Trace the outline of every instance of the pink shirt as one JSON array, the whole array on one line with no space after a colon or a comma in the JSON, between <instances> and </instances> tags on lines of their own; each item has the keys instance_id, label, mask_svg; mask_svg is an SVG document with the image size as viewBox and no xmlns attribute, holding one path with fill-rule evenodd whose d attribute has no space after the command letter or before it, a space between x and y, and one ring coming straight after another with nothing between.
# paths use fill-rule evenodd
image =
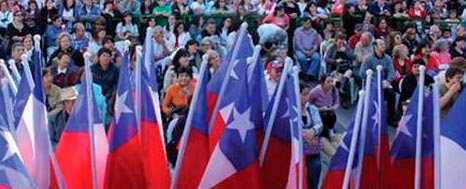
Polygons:
<instances>
[{"instance_id":1,"label":"pink shirt","mask_svg":"<svg viewBox=\"0 0 466 189\"><path fill-rule=\"evenodd\" d=\"M274 16L273 14L269 14L266 18L264 18L263 22L266 23L271 23L276 25L284 29L289 26L290 22L290 19L288 15L286 15L286 14L281 17Z\"/></svg>"},{"instance_id":2,"label":"pink shirt","mask_svg":"<svg viewBox=\"0 0 466 189\"><path fill-rule=\"evenodd\" d=\"M449 52L448 51L442 52L440 52L440 53L435 51L431 53L431 57L432 56L436 57L439 61L439 65L440 65L444 64L449 65L451 61L451 56Z\"/></svg>"}]
</instances>

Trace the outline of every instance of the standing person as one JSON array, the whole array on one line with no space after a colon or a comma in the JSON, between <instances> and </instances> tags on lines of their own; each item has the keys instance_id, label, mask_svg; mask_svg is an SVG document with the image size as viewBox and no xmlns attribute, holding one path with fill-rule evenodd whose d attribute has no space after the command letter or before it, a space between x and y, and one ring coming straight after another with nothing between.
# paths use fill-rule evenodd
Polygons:
<instances>
[{"instance_id":1,"label":"standing person","mask_svg":"<svg viewBox=\"0 0 466 189\"><path fill-rule=\"evenodd\" d=\"M330 139L334 134L334 128L337 118L335 111L340 105L338 90L333 86L333 78L324 74L320 80L320 84L318 85L310 91L309 102L315 105L319 109L319 113L322 120L323 124L322 136Z\"/></svg>"},{"instance_id":2,"label":"standing person","mask_svg":"<svg viewBox=\"0 0 466 189\"><path fill-rule=\"evenodd\" d=\"M387 108L388 112L387 121L390 125L395 126L397 125L398 118L397 114L395 110L396 100L396 95L395 91L391 85L391 84L395 79L395 71L394 67L392 63L391 57L384 53L386 48L384 40L376 39L374 45L374 52L366 57L363 62L361 66L360 75L361 78L365 79L366 70L370 69L375 72L374 77L377 73L377 66L383 66L382 75L382 80L385 98L387 102Z\"/></svg>"},{"instance_id":3,"label":"standing person","mask_svg":"<svg viewBox=\"0 0 466 189\"><path fill-rule=\"evenodd\" d=\"M320 68L320 56L318 51L319 47L319 35L316 30L312 28L312 23L311 18L307 17L303 19L303 25L296 30L294 35L295 53L298 61L301 67L302 75L300 76L304 77L304 80L313 80L317 79L319 74Z\"/></svg>"},{"instance_id":4,"label":"standing person","mask_svg":"<svg viewBox=\"0 0 466 189\"><path fill-rule=\"evenodd\" d=\"M319 112L318 108L309 102L310 92L310 87L300 84L300 92L302 112L303 130L303 148L304 154L306 158L307 174L307 189L318 189L319 183L322 167L321 162L321 153L323 145L320 134L321 134L323 127L322 121Z\"/></svg>"}]
</instances>

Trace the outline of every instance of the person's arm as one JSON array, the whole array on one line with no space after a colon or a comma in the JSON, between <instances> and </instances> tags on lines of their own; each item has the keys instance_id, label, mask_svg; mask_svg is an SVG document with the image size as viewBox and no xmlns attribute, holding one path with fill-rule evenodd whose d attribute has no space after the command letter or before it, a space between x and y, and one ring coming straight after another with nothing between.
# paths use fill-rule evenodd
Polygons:
<instances>
[{"instance_id":1,"label":"person's arm","mask_svg":"<svg viewBox=\"0 0 466 189\"><path fill-rule=\"evenodd\" d=\"M162 109L163 113L167 115L168 114L170 113L171 109L171 105L173 97L173 96L175 92L173 89L173 87L170 87L165 95L164 100L163 98Z\"/></svg>"},{"instance_id":2,"label":"person's arm","mask_svg":"<svg viewBox=\"0 0 466 189\"><path fill-rule=\"evenodd\" d=\"M315 136L316 136L320 135L323 129L323 123L321 118L320 115L319 111L315 106L311 105L310 107L309 105L309 109L312 121L313 121L313 126L312 124L311 130L313 130Z\"/></svg>"},{"instance_id":3,"label":"person's arm","mask_svg":"<svg viewBox=\"0 0 466 189\"><path fill-rule=\"evenodd\" d=\"M365 73L367 68L368 70L368 65L370 61L370 56L365 56L367 57L363 58L363 60L361 64L359 76L364 80L365 78Z\"/></svg>"},{"instance_id":4,"label":"person's arm","mask_svg":"<svg viewBox=\"0 0 466 189\"><path fill-rule=\"evenodd\" d=\"M294 35L294 39L295 49L298 51L305 53L305 49L302 47L304 46L303 43L303 38L302 33L300 29L296 29L298 30L295 30Z\"/></svg>"},{"instance_id":5,"label":"person's arm","mask_svg":"<svg viewBox=\"0 0 466 189\"><path fill-rule=\"evenodd\" d=\"M440 109L443 109L447 107L448 105L452 100L454 96L458 93L461 88L461 83L459 82L454 84L448 89L448 90L440 99Z\"/></svg>"},{"instance_id":6,"label":"person's arm","mask_svg":"<svg viewBox=\"0 0 466 189\"><path fill-rule=\"evenodd\" d=\"M337 64L337 60L335 58L336 51L336 47L333 43L333 45L329 46L326 51L325 55L325 59L324 59L326 63L331 65L335 65Z\"/></svg>"},{"instance_id":7,"label":"person's arm","mask_svg":"<svg viewBox=\"0 0 466 189\"><path fill-rule=\"evenodd\" d=\"M387 56L385 56L386 62L386 68L387 74L386 72L387 76L387 79L390 83L394 81L396 77L396 73L393 65L392 62L391 58L390 58Z\"/></svg>"}]
</instances>

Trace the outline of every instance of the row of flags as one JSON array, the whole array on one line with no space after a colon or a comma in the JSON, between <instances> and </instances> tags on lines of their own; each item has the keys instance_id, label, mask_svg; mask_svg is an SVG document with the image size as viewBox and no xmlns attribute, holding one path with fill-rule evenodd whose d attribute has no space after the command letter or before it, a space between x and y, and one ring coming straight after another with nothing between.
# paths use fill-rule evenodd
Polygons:
<instances>
[{"instance_id":1,"label":"row of flags","mask_svg":"<svg viewBox=\"0 0 466 189\"><path fill-rule=\"evenodd\" d=\"M54 153L50 144L41 71L42 64L40 48L36 48L33 54L34 68L33 73L26 67L17 85L11 77L5 77L1 80L0 105L4 107L13 107L13 112L0 107L0 188L107 188L205 189L210 188L271 188L302 189L305 185L301 113L298 82L298 69L294 69L291 62L286 62L283 74L269 103L265 88L263 64L259 54L261 48L253 46L247 31L247 24L243 24L237 34L233 49L229 51L222 65L209 82L207 56L203 60L181 140L176 165L171 175L167 159L161 121L159 97L155 70L148 54L153 48L150 28L141 53L137 54L136 68L131 76L129 52L126 48L121 66L115 106L115 114L111 122L109 137L105 135L102 119L98 113L89 62L87 62L81 87L72 112ZM431 91L425 90L422 75L418 87L399 125L395 140L389 147L381 73L379 69L376 74L369 73L355 113L330 163L329 169L322 183L323 188L466 188L466 183L461 175L466 165L466 134L461 127L466 121L461 115L466 105L466 91L461 93L446 119L440 124L438 102L438 87ZM132 75L135 79L136 87L131 86ZM2 65L2 72L8 72Z\"/></svg>"}]
</instances>

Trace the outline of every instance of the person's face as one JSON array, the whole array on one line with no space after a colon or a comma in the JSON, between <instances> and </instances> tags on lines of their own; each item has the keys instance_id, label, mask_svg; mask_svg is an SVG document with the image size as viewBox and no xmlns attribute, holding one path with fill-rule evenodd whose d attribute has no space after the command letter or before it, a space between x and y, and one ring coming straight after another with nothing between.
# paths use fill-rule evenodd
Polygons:
<instances>
[{"instance_id":1,"label":"person's face","mask_svg":"<svg viewBox=\"0 0 466 189\"><path fill-rule=\"evenodd\" d=\"M53 78L51 74L49 73L50 74L43 75L43 83L44 87L47 87L51 85L52 84L52 80Z\"/></svg>"},{"instance_id":2,"label":"person's face","mask_svg":"<svg viewBox=\"0 0 466 189\"><path fill-rule=\"evenodd\" d=\"M124 19L126 23L130 23L132 19L133 18L129 15L126 15L124 18Z\"/></svg>"},{"instance_id":3,"label":"person's face","mask_svg":"<svg viewBox=\"0 0 466 189\"><path fill-rule=\"evenodd\" d=\"M387 22L384 20L382 20L379 25L380 28L386 28L387 26Z\"/></svg>"},{"instance_id":4,"label":"person's face","mask_svg":"<svg viewBox=\"0 0 466 189\"><path fill-rule=\"evenodd\" d=\"M190 55L191 53L191 55L196 53L198 48L199 47L195 44L191 45L189 45L187 50Z\"/></svg>"},{"instance_id":5,"label":"person's face","mask_svg":"<svg viewBox=\"0 0 466 189\"><path fill-rule=\"evenodd\" d=\"M311 27L311 21L309 20L305 22L304 21L302 27L306 30L310 29Z\"/></svg>"},{"instance_id":6,"label":"person's face","mask_svg":"<svg viewBox=\"0 0 466 189\"><path fill-rule=\"evenodd\" d=\"M179 63L181 67L188 67L190 63L188 57L182 57L179 59Z\"/></svg>"},{"instance_id":7,"label":"person's face","mask_svg":"<svg viewBox=\"0 0 466 189\"><path fill-rule=\"evenodd\" d=\"M386 48L386 46L384 42L382 41L378 41L376 44L376 45L375 49L379 52L384 52Z\"/></svg>"},{"instance_id":8,"label":"person's face","mask_svg":"<svg viewBox=\"0 0 466 189\"><path fill-rule=\"evenodd\" d=\"M432 34L434 38L436 38L440 36L441 36L441 32L439 28L438 27L434 27L432 31Z\"/></svg>"},{"instance_id":9,"label":"person's face","mask_svg":"<svg viewBox=\"0 0 466 189\"><path fill-rule=\"evenodd\" d=\"M37 6L35 3L30 3L29 5L29 9L34 10L38 7Z\"/></svg>"},{"instance_id":10,"label":"person's face","mask_svg":"<svg viewBox=\"0 0 466 189\"><path fill-rule=\"evenodd\" d=\"M368 46L370 43L370 39L367 35L363 35L363 37L361 37L361 42L363 46Z\"/></svg>"},{"instance_id":11,"label":"person's face","mask_svg":"<svg viewBox=\"0 0 466 189\"><path fill-rule=\"evenodd\" d=\"M63 100L63 104L64 110L67 112L65 113L71 114L71 112L72 112L75 100L65 100L64 102Z\"/></svg>"},{"instance_id":12,"label":"person's face","mask_svg":"<svg viewBox=\"0 0 466 189\"><path fill-rule=\"evenodd\" d=\"M451 35L450 31L443 31L442 36L442 37L446 39L451 37Z\"/></svg>"},{"instance_id":13,"label":"person's face","mask_svg":"<svg viewBox=\"0 0 466 189\"><path fill-rule=\"evenodd\" d=\"M105 30L101 30L100 32L99 30L98 37L99 39L103 39L105 37L106 33L106 31Z\"/></svg>"},{"instance_id":14,"label":"person's face","mask_svg":"<svg viewBox=\"0 0 466 189\"><path fill-rule=\"evenodd\" d=\"M158 31L155 31L153 34L153 38L154 36L155 41L160 42L162 40L163 40L164 37L162 32Z\"/></svg>"},{"instance_id":15,"label":"person's face","mask_svg":"<svg viewBox=\"0 0 466 189\"><path fill-rule=\"evenodd\" d=\"M220 64L220 56L217 54L215 54L211 56L209 60L209 63L212 67L217 68Z\"/></svg>"},{"instance_id":16,"label":"person's face","mask_svg":"<svg viewBox=\"0 0 466 189\"><path fill-rule=\"evenodd\" d=\"M280 50L277 55L279 55L277 56L283 59L284 62L284 60L287 56L287 50L285 49L281 50Z\"/></svg>"},{"instance_id":17,"label":"person's face","mask_svg":"<svg viewBox=\"0 0 466 189\"><path fill-rule=\"evenodd\" d=\"M183 33L184 31L184 25L180 24L177 28L177 32L179 33Z\"/></svg>"},{"instance_id":18,"label":"person's face","mask_svg":"<svg viewBox=\"0 0 466 189\"><path fill-rule=\"evenodd\" d=\"M18 22L22 22L23 20L23 15L19 12L18 12L14 14L14 20Z\"/></svg>"},{"instance_id":19,"label":"person's face","mask_svg":"<svg viewBox=\"0 0 466 189\"><path fill-rule=\"evenodd\" d=\"M62 27L61 26L63 22L61 18L57 18L54 22L54 25L58 27Z\"/></svg>"},{"instance_id":20,"label":"person's face","mask_svg":"<svg viewBox=\"0 0 466 189\"><path fill-rule=\"evenodd\" d=\"M46 7L49 9L51 9L53 6L53 2L51 1L47 1L46 3Z\"/></svg>"},{"instance_id":21,"label":"person's face","mask_svg":"<svg viewBox=\"0 0 466 189\"><path fill-rule=\"evenodd\" d=\"M322 85L323 88L327 90L331 89L332 88L332 84L333 80L331 77L327 77L323 84Z\"/></svg>"},{"instance_id":22,"label":"person's face","mask_svg":"<svg viewBox=\"0 0 466 189\"><path fill-rule=\"evenodd\" d=\"M14 50L13 48L13 52L12 55L14 59L18 61L19 60L21 60L21 56L24 52L24 47L22 46L17 46Z\"/></svg>"},{"instance_id":23,"label":"person's face","mask_svg":"<svg viewBox=\"0 0 466 189\"><path fill-rule=\"evenodd\" d=\"M344 40L342 39L336 39L335 43L336 47L340 48L344 46Z\"/></svg>"},{"instance_id":24,"label":"person's face","mask_svg":"<svg viewBox=\"0 0 466 189\"><path fill-rule=\"evenodd\" d=\"M60 47L63 49L68 49L70 46L70 41L68 37L62 37L60 40Z\"/></svg>"},{"instance_id":25,"label":"person's face","mask_svg":"<svg viewBox=\"0 0 466 189\"><path fill-rule=\"evenodd\" d=\"M31 37L26 37L25 39L24 37L23 46L27 49L31 49L33 45L33 42Z\"/></svg>"},{"instance_id":26,"label":"person's face","mask_svg":"<svg viewBox=\"0 0 466 189\"><path fill-rule=\"evenodd\" d=\"M277 10L277 16L281 16L284 15L284 11L282 10Z\"/></svg>"},{"instance_id":27,"label":"person's face","mask_svg":"<svg viewBox=\"0 0 466 189\"><path fill-rule=\"evenodd\" d=\"M177 78L178 82L181 86L187 86L189 83L191 78L190 78L189 74L185 73L180 73Z\"/></svg>"},{"instance_id":28,"label":"person's face","mask_svg":"<svg viewBox=\"0 0 466 189\"><path fill-rule=\"evenodd\" d=\"M64 68L68 68L70 61L70 57L67 55L63 55L59 61L57 62L59 66L63 69Z\"/></svg>"},{"instance_id":29,"label":"person's face","mask_svg":"<svg viewBox=\"0 0 466 189\"><path fill-rule=\"evenodd\" d=\"M159 0L158 2L159 6L164 6L165 4L165 0Z\"/></svg>"},{"instance_id":30,"label":"person's face","mask_svg":"<svg viewBox=\"0 0 466 189\"><path fill-rule=\"evenodd\" d=\"M150 25L148 26L152 28L156 26L156 22L155 19L152 18L150 19L148 24Z\"/></svg>"},{"instance_id":31,"label":"person's face","mask_svg":"<svg viewBox=\"0 0 466 189\"><path fill-rule=\"evenodd\" d=\"M422 48L421 52L423 55L427 55L431 53L431 50L429 46L426 46Z\"/></svg>"},{"instance_id":32,"label":"person's face","mask_svg":"<svg viewBox=\"0 0 466 189\"><path fill-rule=\"evenodd\" d=\"M228 28L231 27L231 19L226 19L224 22L224 27Z\"/></svg>"},{"instance_id":33,"label":"person's face","mask_svg":"<svg viewBox=\"0 0 466 189\"><path fill-rule=\"evenodd\" d=\"M211 47L210 43L206 42L202 42L201 46L202 44L202 50L205 52L207 52Z\"/></svg>"},{"instance_id":34,"label":"person's face","mask_svg":"<svg viewBox=\"0 0 466 189\"><path fill-rule=\"evenodd\" d=\"M403 44L402 43L402 38L400 34L396 34L394 38L395 45Z\"/></svg>"},{"instance_id":35,"label":"person's face","mask_svg":"<svg viewBox=\"0 0 466 189\"><path fill-rule=\"evenodd\" d=\"M100 55L99 58L99 63L102 65L100 66L107 67L110 65L110 61L111 55L107 53L104 53Z\"/></svg>"},{"instance_id":36,"label":"person's face","mask_svg":"<svg viewBox=\"0 0 466 189\"><path fill-rule=\"evenodd\" d=\"M113 49L114 47L114 45L112 41L107 41L104 45L105 48L109 49Z\"/></svg>"},{"instance_id":37,"label":"person's face","mask_svg":"<svg viewBox=\"0 0 466 189\"><path fill-rule=\"evenodd\" d=\"M85 35L85 28L83 27L78 27L76 30L75 34L77 35L75 36L82 37Z\"/></svg>"},{"instance_id":38,"label":"person's face","mask_svg":"<svg viewBox=\"0 0 466 189\"><path fill-rule=\"evenodd\" d=\"M463 27L459 27L456 31L457 36L464 36L465 32L465 28Z\"/></svg>"},{"instance_id":39,"label":"person's face","mask_svg":"<svg viewBox=\"0 0 466 189\"><path fill-rule=\"evenodd\" d=\"M225 0L219 0L219 6L221 7L225 7Z\"/></svg>"},{"instance_id":40,"label":"person's face","mask_svg":"<svg viewBox=\"0 0 466 189\"><path fill-rule=\"evenodd\" d=\"M209 34L214 34L216 30L216 28L215 24L209 24L206 29L207 30Z\"/></svg>"},{"instance_id":41,"label":"person's face","mask_svg":"<svg viewBox=\"0 0 466 189\"><path fill-rule=\"evenodd\" d=\"M74 0L66 0L66 2L68 6L72 6L74 4Z\"/></svg>"},{"instance_id":42,"label":"person's face","mask_svg":"<svg viewBox=\"0 0 466 189\"><path fill-rule=\"evenodd\" d=\"M420 74L420 69L419 71L420 65L418 64L413 64L412 69L413 74L417 76Z\"/></svg>"},{"instance_id":43,"label":"person's face","mask_svg":"<svg viewBox=\"0 0 466 189\"><path fill-rule=\"evenodd\" d=\"M6 2L2 2L0 5L0 10L6 12L4 11L8 11L8 6Z\"/></svg>"},{"instance_id":44,"label":"person's face","mask_svg":"<svg viewBox=\"0 0 466 189\"><path fill-rule=\"evenodd\" d=\"M415 39L416 38L416 34L414 30L411 30L407 32L407 38L411 40Z\"/></svg>"},{"instance_id":45,"label":"person's face","mask_svg":"<svg viewBox=\"0 0 466 189\"><path fill-rule=\"evenodd\" d=\"M398 4L395 4L394 8L395 12L397 12L401 10L401 7L402 9L401 3L396 3Z\"/></svg>"},{"instance_id":46,"label":"person's face","mask_svg":"<svg viewBox=\"0 0 466 189\"><path fill-rule=\"evenodd\" d=\"M278 81L280 78L283 70L281 69L276 68L272 68L270 72L270 76L273 80Z\"/></svg>"},{"instance_id":47,"label":"person's face","mask_svg":"<svg viewBox=\"0 0 466 189\"><path fill-rule=\"evenodd\" d=\"M455 75L451 78L448 79L448 82L452 84L459 83L461 82L463 78L463 74L457 74Z\"/></svg>"},{"instance_id":48,"label":"person's face","mask_svg":"<svg viewBox=\"0 0 466 189\"><path fill-rule=\"evenodd\" d=\"M309 101L310 95L310 90L309 88L305 88L301 91L300 95L301 103L304 104L308 101Z\"/></svg>"},{"instance_id":49,"label":"person's face","mask_svg":"<svg viewBox=\"0 0 466 189\"><path fill-rule=\"evenodd\" d=\"M175 16L171 15L172 16L169 16L168 20L170 25L175 25L176 21L176 20Z\"/></svg>"}]
</instances>

